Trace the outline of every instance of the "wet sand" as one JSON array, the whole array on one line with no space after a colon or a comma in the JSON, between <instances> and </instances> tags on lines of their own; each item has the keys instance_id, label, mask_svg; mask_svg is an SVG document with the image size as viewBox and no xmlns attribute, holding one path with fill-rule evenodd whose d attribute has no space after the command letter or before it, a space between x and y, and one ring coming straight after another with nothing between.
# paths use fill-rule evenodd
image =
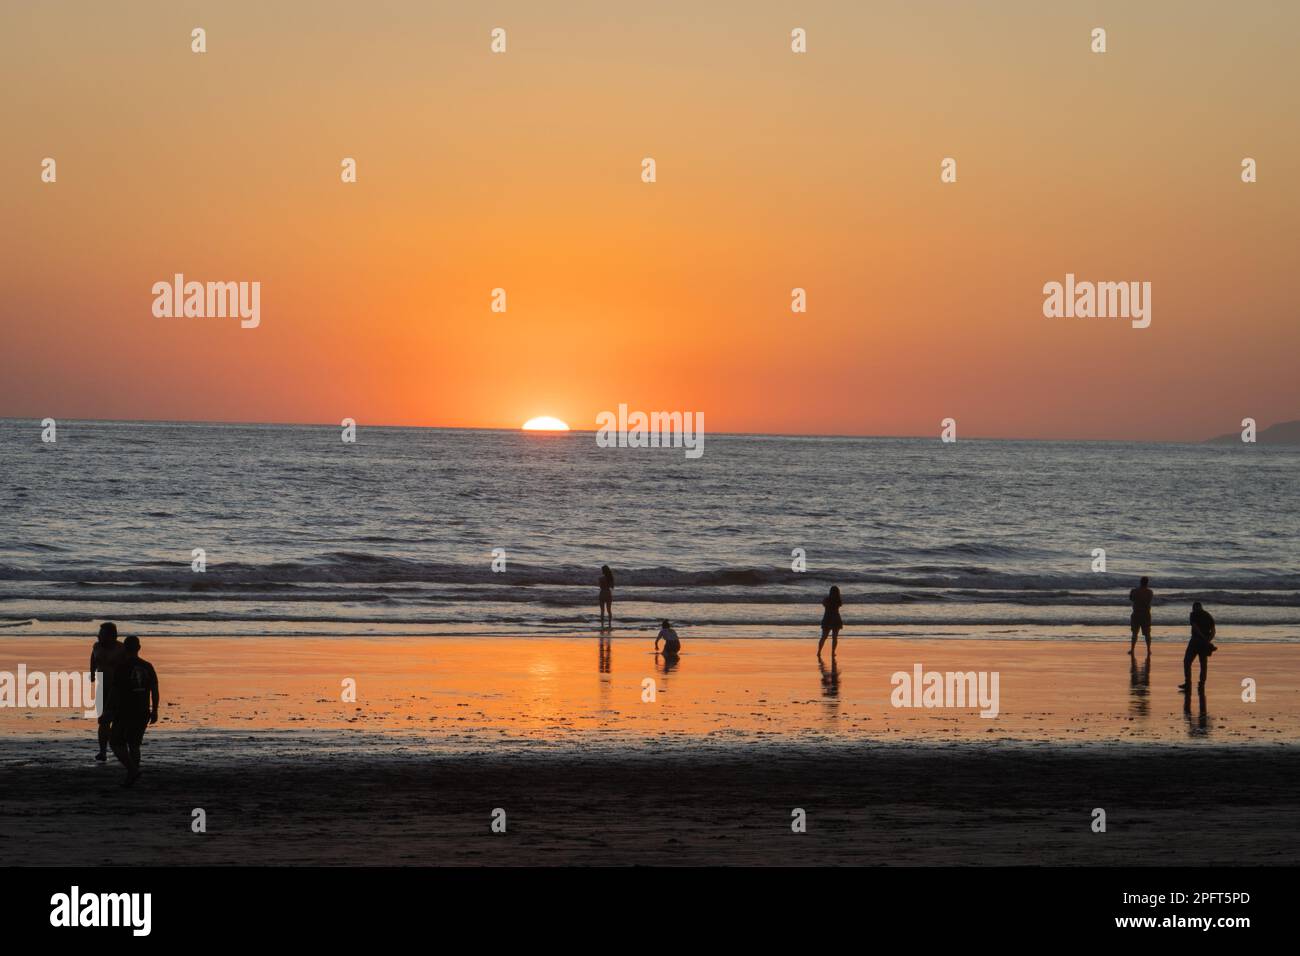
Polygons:
<instances>
[{"instance_id":1,"label":"wet sand","mask_svg":"<svg viewBox=\"0 0 1300 956\"><path fill-rule=\"evenodd\" d=\"M1228 645L1213 658L1205 702L1179 694L1182 643L1157 644L1148 684L1134 673L1123 642L1090 645L1043 642L860 641L842 643L834 671L819 666L811 644L755 640L695 641L668 672L643 641L616 638L603 650L596 638L441 639L145 639L144 654L161 673L165 716L145 737L145 775L130 792L120 789L121 767L94 763L93 723L65 712L0 710L0 845L8 862L35 864L136 863L564 864L1300 864L1300 686L1296 645ZM1000 713L990 720L971 709L901 709L890 706L890 675L920 662L928 670L998 670ZM0 670L80 667L88 641L28 639L0 643ZM508 832L494 835L488 825L494 807L506 810ZM1241 701L1242 677L1257 681L1258 703ZM195 807L206 810L208 833L190 832ZM807 810L807 833L790 831L794 808ZM339 700L344 678L356 680L357 701ZM1107 810L1107 833L1090 829L1096 807ZM654 702L642 702L644 679L656 680Z\"/></svg>"},{"instance_id":2,"label":"wet sand","mask_svg":"<svg viewBox=\"0 0 1300 956\"><path fill-rule=\"evenodd\" d=\"M1127 642L844 640L834 662L815 658L815 641L732 639L688 641L675 666L652 654L652 640L640 636L601 642L593 636L582 638L144 638L143 654L159 670L163 702L154 734L204 730L337 730L418 736L434 749L460 751L516 741L540 747L575 742L590 746L781 740L787 741L1012 739L1033 741L1210 740L1225 742L1300 741L1300 644L1228 644L1212 658L1205 708L1178 692L1184 642L1157 643L1148 668L1141 648L1136 659L1126 655ZM892 674L924 670L999 673L999 713L991 720L968 708L897 708L891 705ZM59 671L86 667L89 640L30 638L0 641L0 670ZM0 710L0 735L88 735L87 721L73 710ZM1258 701L1241 700L1243 678L1256 681ZM647 679L654 680L654 702L644 701ZM355 700L343 699L348 680L355 682Z\"/></svg>"}]
</instances>

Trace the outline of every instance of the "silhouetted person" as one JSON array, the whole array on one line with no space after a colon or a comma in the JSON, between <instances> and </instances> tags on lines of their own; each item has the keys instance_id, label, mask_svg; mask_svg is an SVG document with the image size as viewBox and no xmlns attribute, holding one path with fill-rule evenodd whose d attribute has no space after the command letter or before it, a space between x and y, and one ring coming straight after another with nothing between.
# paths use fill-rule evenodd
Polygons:
<instances>
[{"instance_id":1,"label":"silhouetted person","mask_svg":"<svg viewBox=\"0 0 1300 956\"><path fill-rule=\"evenodd\" d=\"M1131 632L1131 644L1129 654L1134 654L1139 629L1144 636L1148 655L1151 648L1151 607L1153 599L1153 591L1148 587L1149 577L1142 576L1138 587L1130 591L1129 599L1133 607L1130 620Z\"/></svg>"},{"instance_id":2,"label":"silhouetted person","mask_svg":"<svg viewBox=\"0 0 1300 956\"><path fill-rule=\"evenodd\" d=\"M676 658L680 654L681 643L676 632L671 626L668 620L663 620L655 642L655 651L658 652L660 641L664 642L663 654L666 659Z\"/></svg>"},{"instance_id":3,"label":"silhouetted person","mask_svg":"<svg viewBox=\"0 0 1300 956\"><path fill-rule=\"evenodd\" d=\"M612 592L614 584L614 578L611 570L607 564L601 567L601 575L599 583L599 598L601 622L601 627L612 627Z\"/></svg>"},{"instance_id":4,"label":"silhouetted person","mask_svg":"<svg viewBox=\"0 0 1300 956\"><path fill-rule=\"evenodd\" d=\"M1202 607L1201 602L1194 602L1190 616L1191 636L1185 652L1183 664L1184 682L1178 689L1191 693L1191 667L1193 659L1200 658L1198 690L1203 691L1205 686L1208 657L1217 649L1212 642L1216 631L1215 619Z\"/></svg>"},{"instance_id":5,"label":"silhouetted person","mask_svg":"<svg viewBox=\"0 0 1300 956\"><path fill-rule=\"evenodd\" d=\"M104 622L100 626L96 643L92 647L90 659L90 671L92 684L97 681L99 672L103 674L103 679L97 689L97 700L102 703L98 720L98 750L95 760L106 761L112 716L110 705L117 659L122 647L118 640L118 632L114 622Z\"/></svg>"},{"instance_id":6,"label":"silhouetted person","mask_svg":"<svg viewBox=\"0 0 1300 956\"><path fill-rule=\"evenodd\" d=\"M829 634L832 640L832 657L836 652L839 633L843 626L840 610L843 603L838 586L832 586L826 598L822 601L824 612L821 624L821 634L816 655L821 656L823 647Z\"/></svg>"},{"instance_id":7,"label":"silhouetted person","mask_svg":"<svg viewBox=\"0 0 1300 956\"><path fill-rule=\"evenodd\" d=\"M138 637L132 635L123 640L114 682L114 697L112 731L112 752L128 770L124 786L131 786L140 774L140 752L143 736L148 725L158 720L159 690L156 671L149 662L139 657L140 643Z\"/></svg>"}]
</instances>

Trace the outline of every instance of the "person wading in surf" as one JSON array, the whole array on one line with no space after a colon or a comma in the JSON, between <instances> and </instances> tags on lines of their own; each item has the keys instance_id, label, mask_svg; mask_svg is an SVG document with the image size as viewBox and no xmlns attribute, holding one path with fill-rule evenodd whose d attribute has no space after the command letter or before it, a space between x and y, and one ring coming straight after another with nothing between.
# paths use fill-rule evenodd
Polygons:
<instances>
[{"instance_id":1,"label":"person wading in surf","mask_svg":"<svg viewBox=\"0 0 1300 956\"><path fill-rule=\"evenodd\" d=\"M608 564L601 567L601 574L599 584L599 599L601 624L601 628L612 627L612 592L614 584L614 577Z\"/></svg>"},{"instance_id":2,"label":"person wading in surf","mask_svg":"<svg viewBox=\"0 0 1300 956\"><path fill-rule=\"evenodd\" d=\"M832 641L832 658L836 654L838 635L843 626L843 622L840 612L843 603L838 586L832 586L826 598L822 601L824 612L821 624L821 635L816 656L821 657L823 647L829 634Z\"/></svg>"}]
</instances>

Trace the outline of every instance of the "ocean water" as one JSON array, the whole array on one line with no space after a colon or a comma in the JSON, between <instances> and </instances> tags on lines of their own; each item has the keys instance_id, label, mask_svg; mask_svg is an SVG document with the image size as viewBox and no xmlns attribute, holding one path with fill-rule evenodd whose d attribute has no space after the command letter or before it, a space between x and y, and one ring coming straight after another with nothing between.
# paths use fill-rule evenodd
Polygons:
<instances>
[{"instance_id":1,"label":"ocean water","mask_svg":"<svg viewBox=\"0 0 1300 956\"><path fill-rule=\"evenodd\" d=\"M688 460L681 449L600 449L592 434L361 427L355 445L341 442L339 427L60 421L57 443L43 444L36 420L2 420L0 429L0 638L35 632L89 635L106 617L139 634L551 634L595 632L598 567L613 566L617 631L647 631L668 616L685 636L815 637L826 588L837 583L844 593L845 635L1114 639L1127 633L1127 593L1141 573L1153 577L1157 635L1183 636L1191 599L1205 600L1224 632L1249 640L1300 640L1300 451L1278 447L1145 444L707 435L702 458ZM792 571L793 549L804 549L807 571ZM196 547L206 552L206 572L191 570ZM493 549L504 549L506 571L492 571ZM1092 571L1096 548L1106 551L1106 572Z\"/></svg>"}]
</instances>

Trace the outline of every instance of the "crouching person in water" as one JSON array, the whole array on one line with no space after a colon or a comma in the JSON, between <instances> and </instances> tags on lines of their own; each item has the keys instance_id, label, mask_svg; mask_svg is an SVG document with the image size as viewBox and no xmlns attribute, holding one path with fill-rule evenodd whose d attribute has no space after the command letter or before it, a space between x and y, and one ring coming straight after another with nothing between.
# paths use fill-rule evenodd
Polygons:
<instances>
[{"instance_id":1,"label":"crouching person in water","mask_svg":"<svg viewBox=\"0 0 1300 956\"><path fill-rule=\"evenodd\" d=\"M675 658L680 654L681 643L676 632L671 626L668 620L663 620L655 642L655 651L659 651L660 641L664 642L663 655L667 658Z\"/></svg>"},{"instance_id":2,"label":"crouching person in water","mask_svg":"<svg viewBox=\"0 0 1300 956\"><path fill-rule=\"evenodd\" d=\"M131 635L123 641L113 685L114 700L112 710L111 744L114 755L128 769L124 786L132 786L140 774L140 753L143 736L148 725L157 722L159 701L159 687L156 672L151 664L139 656L140 644L138 637Z\"/></svg>"}]
</instances>

